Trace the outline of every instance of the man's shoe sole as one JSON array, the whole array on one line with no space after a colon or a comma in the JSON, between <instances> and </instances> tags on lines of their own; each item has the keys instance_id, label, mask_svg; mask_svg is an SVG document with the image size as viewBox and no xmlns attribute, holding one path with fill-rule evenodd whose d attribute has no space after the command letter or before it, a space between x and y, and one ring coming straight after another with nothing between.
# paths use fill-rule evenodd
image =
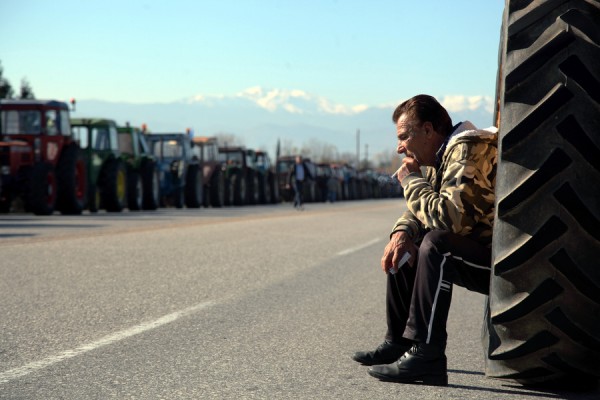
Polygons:
<instances>
[{"instance_id":1,"label":"man's shoe sole","mask_svg":"<svg viewBox=\"0 0 600 400\"><path fill-rule=\"evenodd\" d=\"M376 371L368 370L370 375L379 379L383 381L390 382L402 383L413 384L421 384L435 386L448 386L448 379L447 375L429 375L406 377L392 377L385 375L381 375L375 372Z\"/></svg>"}]
</instances>

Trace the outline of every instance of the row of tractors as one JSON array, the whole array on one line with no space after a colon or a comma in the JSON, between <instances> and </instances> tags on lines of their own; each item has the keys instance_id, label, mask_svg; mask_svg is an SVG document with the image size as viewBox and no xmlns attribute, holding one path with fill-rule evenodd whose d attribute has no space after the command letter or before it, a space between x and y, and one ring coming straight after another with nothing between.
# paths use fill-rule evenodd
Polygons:
<instances>
[{"instance_id":1,"label":"row of tractors","mask_svg":"<svg viewBox=\"0 0 600 400\"><path fill-rule=\"evenodd\" d=\"M119 126L111 119L71 118L69 104L58 101L26 100L0 100L0 212L9 212L14 209L20 209L40 215L48 215L58 211L63 214L80 214L86 209L93 212L103 209L110 212L119 212L125 208L132 210L154 210L160 207L194 208L269 204L290 200L289 170L296 157L281 157L273 164L267 152L238 147L219 147L215 137L194 137L186 133L147 133L143 130L129 125ZM304 201L325 201L334 190L336 200L345 200L394 196L400 194L400 187L386 175L381 176L369 171L358 172L346 165L317 164L305 159L310 178L304 188Z\"/></svg>"}]
</instances>

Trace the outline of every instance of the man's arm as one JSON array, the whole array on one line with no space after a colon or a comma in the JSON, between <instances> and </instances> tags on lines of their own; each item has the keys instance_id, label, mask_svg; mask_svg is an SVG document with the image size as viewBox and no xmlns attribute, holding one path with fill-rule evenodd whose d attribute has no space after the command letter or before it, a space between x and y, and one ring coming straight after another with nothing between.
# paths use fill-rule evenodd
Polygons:
<instances>
[{"instance_id":1,"label":"man's arm","mask_svg":"<svg viewBox=\"0 0 600 400\"><path fill-rule=\"evenodd\" d=\"M402 182L408 209L422 224L425 229L441 229L464 235L469 233L473 227L478 221L489 213L494 203L494 189L493 185L495 177L496 147L488 143L468 144L464 143L453 147L442 177L442 183L439 193L435 191L431 183L422 177L412 174L406 177Z\"/></svg>"}]
</instances>

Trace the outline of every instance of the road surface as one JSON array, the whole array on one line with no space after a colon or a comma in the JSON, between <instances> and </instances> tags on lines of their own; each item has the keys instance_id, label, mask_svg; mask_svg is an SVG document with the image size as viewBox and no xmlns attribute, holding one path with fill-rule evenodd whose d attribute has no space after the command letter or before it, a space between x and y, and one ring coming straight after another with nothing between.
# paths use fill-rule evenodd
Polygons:
<instances>
[{"instance_id":1,"label":"road surface","mask_svg":"<svg viewBox=\"0 0 600 400\"><path fill-rule=\"evenodd\" d=\"M526 389L515 382L486 379L480 338L484 297L455 287L448 329L449 386L444 388L379 382L367 374L367 368L349 359L354 350L370 350L380 343L385 332L384 301L385 277L378 264L394 220L404 209L403 199L307 205L303 212L293 210L290 204L236 208L189 210L163 209L153 212L38 217L26 214L0 216L0 399L484 399L598 399L600 392L577 394Z\"/></svg>"}]
</instances>

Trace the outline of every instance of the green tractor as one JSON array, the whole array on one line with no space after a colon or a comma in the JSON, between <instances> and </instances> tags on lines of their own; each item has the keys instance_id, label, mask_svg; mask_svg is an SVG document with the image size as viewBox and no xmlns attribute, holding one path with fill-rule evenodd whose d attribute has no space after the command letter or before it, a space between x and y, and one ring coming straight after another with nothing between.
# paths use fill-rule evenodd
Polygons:
<instances>
[{"instance_id":1,"label":"green tractor","mask_svg":"<svg viewBox=\"0 0 600 400\"><path fill-rule=\"evenodd\" d=\"M146 141L144 133L139 129L126 124L126 126L117 128L119 147L122 159L125 163L127 168L127 179L128 207L130 211L145 210L156 210L160 202L160 184L156 158L151 152L149 147Z\"/></svg>"},{"instance_id":2,"label":"green tractor","mask_svg":"<svg viewBox=\"0 0 600 400\"><path fill-rule=\"evenodd\" d=\"M87 166L88 180L88 207L91 212L96 212L102 208L109 212L121 212L127 205L127 167L121 156L116 123L110 119L86 118L71 119L71 126L74 137L77 138L83 151Z\"/></svg>"},{"instance_id":3,"label":"green tractor","mask_svg":"<svg viewBox=\"0 0 600 400\"><path fill-rule=\"evenodd\" d=\"M254 151L254 163L259 175L259 186L261 190L259 194L261 204L280 203L279 191L279 187L276 180L275 166L273 164L267 152L260 150Z\"/></svg>"},{"instance_id":4,"label":"green tractor","mask_svg":"<svg viewBox=\"0 0 600 400\"><path fill-rule=\"evenodd\" d=\"M227 205L234 205L238 206L259 204L261 188L259 178L259 174L254 163L254 151L241 147L219 147L219 157L221 161L225 166L227 186L226 187L226 197L225 201Z\"/></svg>"}]
</instances>

